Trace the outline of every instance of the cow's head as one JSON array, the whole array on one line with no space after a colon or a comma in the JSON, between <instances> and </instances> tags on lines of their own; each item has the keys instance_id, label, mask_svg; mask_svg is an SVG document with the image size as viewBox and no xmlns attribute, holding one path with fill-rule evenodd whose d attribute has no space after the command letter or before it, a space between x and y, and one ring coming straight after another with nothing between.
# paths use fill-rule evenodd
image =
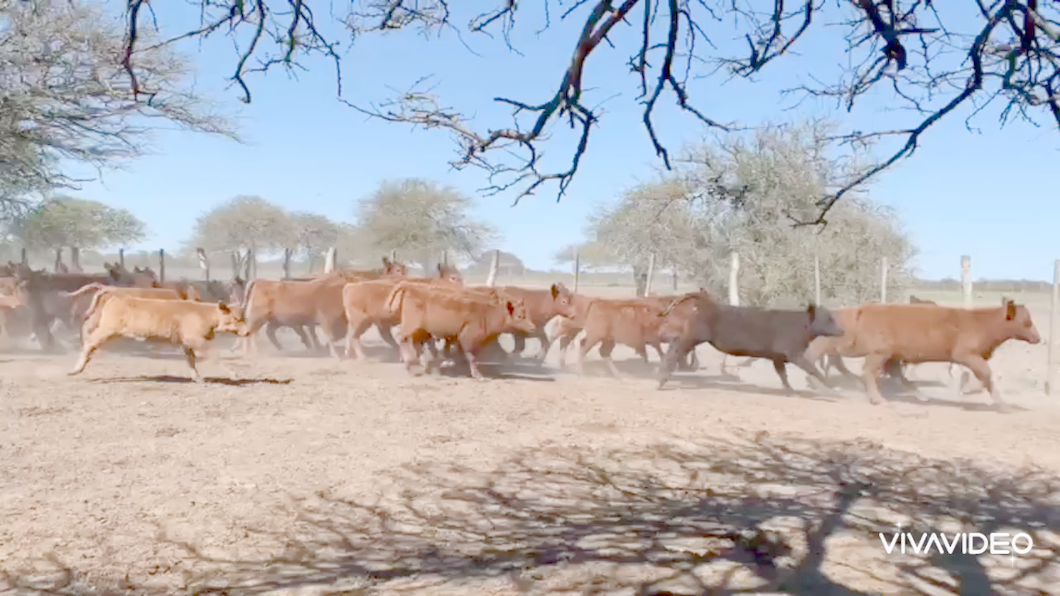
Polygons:
<instances>
[{"instance_id":1,"label":"cow's head","mask_svg":"<svg viewBox=\"0 0 1060 596\"><path fill-rule=\"evenodd\" d=\"M527 333L532 333L536 331L536 326L533 322L523 300L510 298L505 301L505 306L510 317L510 325L513 329Z\"/></svg>"},{"instance_id":2,"label":"cow's head","mask_svg":"<svg viewBox=\"0 0 1060 596\"><path fill-rule=\"evenodd\" d=\"M403 263L389 259L387 256L382 257L383 266L382 273L384 276L399 277L407 277L407 266Z\"/></svg>"},{"instance_id":3,"label":"cow's head","mask_svg":"<svg viewBox=\"0 0 1060 596\"><path fill-rule=\"evenodd\" d=\"M1023 305L1017 305L1013 300L1008 300L1002 310L1004 312L1005 322L1004 322L1007 333L1007 338L1012 338L1021 340L1032 344L1036 344L1040 343L1041 339L1032 320L1028 309Z\"/></svg>"},{"instance_id":4,"label":"cow's head","mask_svg":"<svg viewBox=\"0 0 1060 596\"><path fill-rule=\"evenodd\" d=\"M437 267L440 279L453 283L459 284L463 285L463 279L461 273L453 266L446 264L439 263Z\"/></svg>"},{"instance_id":5,"label":"cow's head","mask_svg":"<svg viewBox=\"0 0 1060 596\"><path fill-rule=\"evenodd\" d=\"M242 308L235 306L230 307L223 301L217 303L217 324L214 331L223 332L230 332L242 337L249 336L250 332L249 328L244 321Z\"/></svg>"},{"instance_id":6,"label":"cow's head","mask_svg":"<svg viewBox=\"0 0 1060 596\"><path fill-rule=\"evenodd\" d=\"M552 284L550 289L554 307L554 313L558 315L570 318L576 316L573 293L560 282Z\"/></svg>"},{"instance_id":7,"label":"cow's head","mask_svg":"<svg viewBox=\"0 0 1060 596\"><path fill-rule=\"evenodd\" d=\"M810 325L811 337L825 336L828 337L840 337L844 335L843 329L839 325L832 313L825 307L819 307L811 303L806 310L810 320Z\"/></svg>"},{"instance_id":8,"label":"cow's head","mask_svg":"<svg viewBox=\"0 0 1060 596\"><path fill-rule=\"evenodd\" d=\"M246 284L245 280L237 275L228 289L228 301L235 304L243 304L245 296Z\"/></svg>"}]
</instances>

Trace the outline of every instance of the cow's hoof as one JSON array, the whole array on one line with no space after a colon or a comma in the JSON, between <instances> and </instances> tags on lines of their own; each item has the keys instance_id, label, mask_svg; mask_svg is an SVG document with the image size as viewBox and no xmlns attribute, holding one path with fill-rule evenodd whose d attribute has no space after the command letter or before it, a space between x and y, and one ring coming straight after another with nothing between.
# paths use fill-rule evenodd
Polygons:
<instances>
[{"instance_id":1,"label":"cow's hoof","mask_svg":"<svg viewBox=\"0 0 1060 596\"><path fill-rule=\"evenodd\" d=\"M914 392L913 395L916 400L921 403L925 403L929 401L929 397L919 392Z\"/></svg>"},{"instance_id":2,"label":"cow's hoof","mask_svg":"<svg viewBox=\"0 0 1060 596\"><path fill-rule=\"evenodd\" d=\"M65 374L68 376L75 376L81 373L79 372L81 371L73 370L71 371L69 371Z\"/></svg>"},{"instance_id":3,"label":"cow's hoof","mask_svg":"<svg viewBox=\"0 0 1060 596\"><path fill-rule=\"evenodd\" d=\"M1016 410L1010 404L1004 403L1000 403L995 406L995 410L999 413L1012 413Z\"/></svg>"}]
</instances>

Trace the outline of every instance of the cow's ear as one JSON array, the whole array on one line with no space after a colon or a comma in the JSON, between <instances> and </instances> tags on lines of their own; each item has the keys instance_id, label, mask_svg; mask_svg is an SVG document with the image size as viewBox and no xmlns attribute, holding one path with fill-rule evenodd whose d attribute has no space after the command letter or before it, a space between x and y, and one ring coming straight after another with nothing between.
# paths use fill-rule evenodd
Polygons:
<instances>
[{"instance_id":1,"label":"cow's ear","mask_svg":"<svg viewBox=\"0 0 1060 596\"><path fill-rule=\"evenodd\" d=\"M559 285L554 283L551 287L551 294L554 301L558 296L560 292L560 290Z\"/></svg>"},{"instance_id":2,"label":"cow's ear","mask_svg":"<svg viewBox=\"0 0 1060 596\"><path fill-rule=\"evenodd\" d=\"M807 312L812 320L815 316L816 310L816 305L812 303L810 303L807 308Z\"/></svg>"},{"instance_id":3,"label":"cow's ear","mask_svg":"<svg viewBox=\"0 0 1060 596\"><path fill-rule=\"evenodd\" d=\"M231 313L230 309L224 301L219 301L218 304L218 310L223 313Z\"/></svg>"},{"instance_id":4,"label":"cow's ear","mask_svg":"<svg viewBox=\"0 0 1060 596\"><path fill-rule=\"evenodd\" d=\"M1006 320L1013 320L1016 316L1016 303L1012 300L1008 300L1006 304Z\"/></svg>"},{"instance_id":5,"label":"cow's ear","mask_svg":"<svg viewBox=\"0 0 1060 596\"><path fill-rule=\"evenodd\" d=\"M506 307L508 311L509 315L515 314L514 313L514 309L515 309L514 305L512 301L508 300L507 302L506 300Z\"/></svg>"},{"instance_id":6,"label":"cow's ear","mask_svg":"<svg viewBox=\"0 0 1060 596\"><path fill-rule=\"evenodd\" d=\"M382 262L385 268L389 268L390 266L390 261L388 257L387 256L383 256L382 258Z\"/></svg>"}]
</instances>

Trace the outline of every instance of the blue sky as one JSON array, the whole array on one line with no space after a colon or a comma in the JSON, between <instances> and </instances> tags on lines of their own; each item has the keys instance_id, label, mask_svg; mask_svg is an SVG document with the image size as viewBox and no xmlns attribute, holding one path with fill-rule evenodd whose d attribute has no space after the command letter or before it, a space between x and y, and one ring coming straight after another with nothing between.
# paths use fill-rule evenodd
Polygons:
<instances>
[{"instance_id":1,"label":"blue sky","mask_svg":"<svg viewBox=\"0 0 1060 596\"><path fill-rule=\"evenodd\" d=\"M514 194L484 197L475 191L486 184L481 170L451 171L447 162L457 154L448 134L370 120L335 100L334 69L323 58L303 61L310 69L295 80L282 71L249 77L254 102L244 107L235 88L225 89L237 56L230 40L222 38L181 46L196 61L196 89L215 99L224 111L237 115L247 144L174 130L161 131L153 138L153 153L70 194L129 209L148 224L151 234L142 248L176 248L189 236L197 215L238 194L260 195L287 208L319 212L339 220L352 221L356 202L385 178L428 177L458 187L475 198L475 215L495 226L504 236L499 248L518 254L532 268L552 268L555 251L581 239L585 217L599 205L614 201L626 187L653 178L659 165L641 122L637 77L627 72L626 60L637 42L633 28L626 27L613 38L617 49L603 47L589 59L588 105L602 104L606 112L567 196L557 205L554 186L511 207ZM916 156L881 176L871 191L874 198L895 207L920 251L917 263L920 274L927 278L958 277L960 255L971 254L974 277L1050 279L1053 259L1060 257L1060 203L1057 199L1060 133L1016 122L999 131L995 111L987 110L976 122L980 135L964 129L966 112L956 113L924 136ZM384 99L391 89L404 89L421 76L432 73L443 102L475 116L478 127L508 124L507 110L489 101L499 95L537 104L550 98L566 64L581 21L560 23L536 37L542 16L527 7L513 40L523 56L511 53L500 40L463 32L463 39L478 55L471 53L451 31L429 41L409 33L362 37L344 59L345 98L358 102ZM750 124L832 114L832 104L805 102L794 109L795 100L777 93L814 77L825 78L847 59L840 43L828 29L796 46L802 54L772 65L754 81L725 81L722 76L692 81L688 88L696 106L714 118ZM674 152L704 136L698 121L673 107L672 94L661 100L655 121L666 145ZM862 131L910 124L915 115L886 110L887 94L869 98L844 121ZM166 34L196 26L197 13L179 4L168 3L158 11ZM744 44L726 24L707 24L714 43L724 50ZM547 148L558 165L572 147L568 133L556 126L556 141Z\"/></svg>"}]
</instances>

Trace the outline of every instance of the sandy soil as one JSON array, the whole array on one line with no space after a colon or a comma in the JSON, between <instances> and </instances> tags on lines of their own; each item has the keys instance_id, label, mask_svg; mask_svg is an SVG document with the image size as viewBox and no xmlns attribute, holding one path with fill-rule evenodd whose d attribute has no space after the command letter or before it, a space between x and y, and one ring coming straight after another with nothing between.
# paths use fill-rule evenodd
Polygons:
<instances>
[{"instance_id":1,"label":"sandy soil","mask_svg":"<svg viewBox=\"0 0 1060 596\"><path fill-rule=\"evenodd\" d=\"M657 392L645 366L627 350L615 353L627 379L609 379L597 360L586 378L518 361L483 383L449 374L413 378L378 348L366 364L302 356L296 337L284 334L290 355L272 354L263 337L258 359L244 362L219 339L219 359L202 362L199 370L213 381L199 387L188 382L182 357L103 353L78 379L65 376L76 355L0 354L3 406L0 447L4 481L0 530L0 592L22 594L201 593L396 594L691 594L790 591L812 594L1060 594L1060 404L1043 396L1045 345L1005 344L993 359L1005 397L1018 408L1007 415L990 410L984 394L956 397L943 365L923 365L911 373L933 400L924 405L894 394L889 408L868 406L859 389L844 390L842 399L784 395L769 362L738 370L739 378L719 375L720 354L701 346L702 371L678 376L673 388ZM1036 547L1026 556L886 555L879 536L901 523L906 531L1028 532ZM1034 312L1043 337L1049 328L1044 313ZM806 388L803 373L791 372L793 385Z\"/></svg>"}]
</instances>

